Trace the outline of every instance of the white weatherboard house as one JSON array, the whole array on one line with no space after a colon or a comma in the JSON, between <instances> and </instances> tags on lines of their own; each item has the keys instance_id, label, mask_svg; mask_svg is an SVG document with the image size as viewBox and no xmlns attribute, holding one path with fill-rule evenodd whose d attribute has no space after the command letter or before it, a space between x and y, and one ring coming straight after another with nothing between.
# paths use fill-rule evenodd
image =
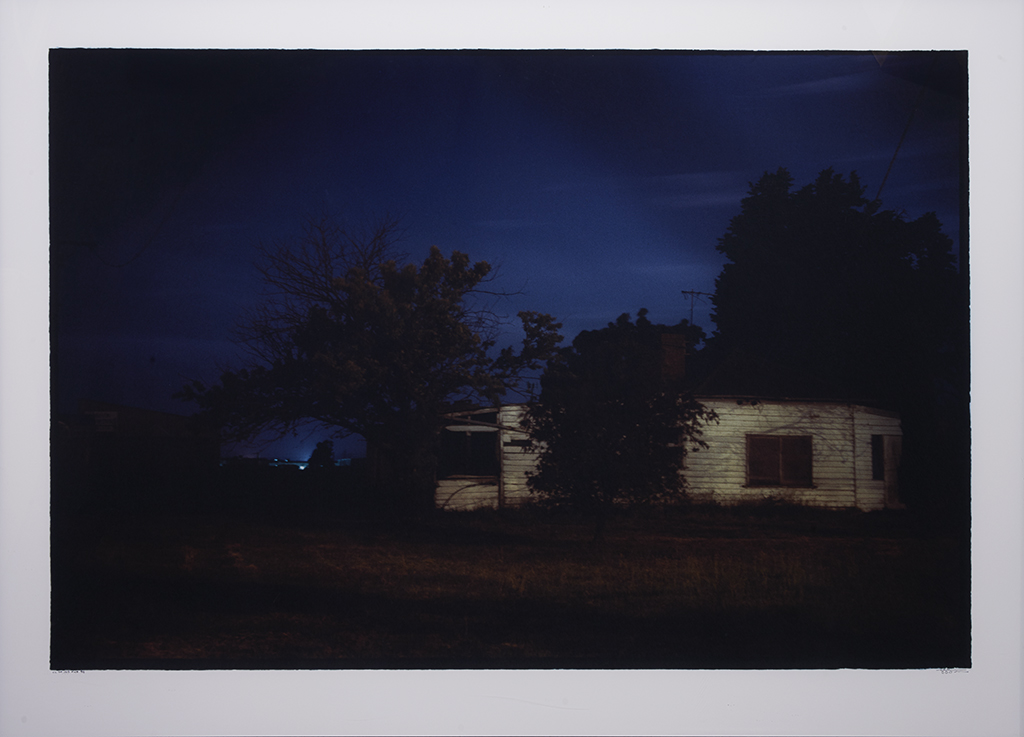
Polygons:
<instances>
[{"instance_id":1,"label":"white weatherboard house","mask_svg":"<svg viewBox=\"0 0 1024 737\"><path fill-rule=\"evenodd\" d=\"M897 478L902 438L899 418L895 413L860 404L826 400L772 399L732 396L697 396L698 401L716 413L719 419L704 426L702 438L709 447L687 454L685 469L691 499L729 504L770 498L814 506L868 510L899 507ZM442 460L436 492L436 506L447 510L515 506L531 498L526 479L538 459L519 423L526 406L509 405L451 415L442 437Z\"/></svg>"}]
</instances>

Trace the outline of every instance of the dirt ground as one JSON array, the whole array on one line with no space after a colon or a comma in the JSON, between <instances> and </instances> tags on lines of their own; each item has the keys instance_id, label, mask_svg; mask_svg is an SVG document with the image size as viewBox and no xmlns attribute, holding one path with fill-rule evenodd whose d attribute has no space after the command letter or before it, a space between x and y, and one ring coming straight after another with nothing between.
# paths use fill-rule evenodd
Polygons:
<instances>
[{"instance_id":1,"label":"dirt ground","mask_svg":"<svg viewBox=\"0 0 1024 737\"><path fill-rule=\"evenodd\" d=\"M52 534L51 667L57 669L176 668L900 668L970 666L969 546L954 535L918 526L908 515L834 512L691 510L614 519L604 544L594 545L587 522L532 512L449 514L401 528L366 521L311 517L152 516L120 519L83 516Z\"/></svg>"}]
</instances>

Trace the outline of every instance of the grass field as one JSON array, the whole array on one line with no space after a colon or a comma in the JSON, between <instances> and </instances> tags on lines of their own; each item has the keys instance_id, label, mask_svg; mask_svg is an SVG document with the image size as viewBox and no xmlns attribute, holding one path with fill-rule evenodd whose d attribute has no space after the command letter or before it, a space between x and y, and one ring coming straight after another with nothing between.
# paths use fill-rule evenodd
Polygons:
<instances>
[{"instance_id":1,"label":"grass field","mask_svg":"<svg viewBox=\"0 0 1024 737\"><path fill-rule=\"evenodd\" d=\"M966 542L915 525L912 516L803 510L697 509L615 518L602 545L594 545L586 522L536 512L447 514L401 529L325 517L216 517L80 518L53 537L51 668L911 668L970 666L970 576Z\"/></svg>"}]
</instances>

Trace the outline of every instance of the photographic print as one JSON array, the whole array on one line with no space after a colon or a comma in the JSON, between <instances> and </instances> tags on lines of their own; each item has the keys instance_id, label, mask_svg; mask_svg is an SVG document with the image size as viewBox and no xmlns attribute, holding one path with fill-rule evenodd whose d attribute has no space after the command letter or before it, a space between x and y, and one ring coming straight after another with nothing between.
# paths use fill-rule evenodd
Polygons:
<instances>
[{"instance_id":1,"label":"photographic print","mask_svg":"<svg viewBox=\"0 0 1024 737\"><path fill-rule=\"evenodd\" d=\"M51 669L963 669L972 667L968 52L366 51L52 48L49 53L51 448Z\"/></svg>"}]
</instances>

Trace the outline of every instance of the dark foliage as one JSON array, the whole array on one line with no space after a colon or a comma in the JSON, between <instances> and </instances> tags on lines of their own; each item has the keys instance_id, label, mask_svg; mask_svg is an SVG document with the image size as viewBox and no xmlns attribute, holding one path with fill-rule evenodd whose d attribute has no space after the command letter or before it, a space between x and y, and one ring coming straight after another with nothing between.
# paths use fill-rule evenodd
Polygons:
<instances>
[{"instance_id":1,"label":"dark foliage","mask_svg":"<svg viewBox=\"0 0 1024 737\"><path fill-rule=\"evenodd\" d=\"M231 438L251 438L271 429L284 434L312 419L341 436L354 433L365 437L381 492L389 494L396 511L427 510L433 503L433 481L440 418L453 401L473 399L495 402L530 371L537 371L561 338L552 317L527 311L519 314L525 334L521 350L493 350L502 319L488 308L500 294L485 290L492 268L485 262L472 263L467 255L456 251L447 259L435 246L421 265L401 263L393 248L397 223L384 221L366 237L354 237L324 218L310 222L299 241L261 250L260 270L268 287L263 304L243 325L240 338L252 355L248 367L224 372L219 383L209 387L195 380L180 395L199 404L205 417Z\"/></svg>"},{"instance_id":2,"label":"dark foliage","mask_svg":"<svg viewBox=\"0 0 1024 737\"><path fill-rule=\"evenodd\" d=\"M307 468L315 469L318 468L331 467L335 465L333 442L329 440L325 440L318 443L315 448L309 459Z\"/></svg>"},{"instance_id":3,"label":"dark foliage","mask_svg":"<svg viewBox=\"0 0 1024 737\"><path fill-rule=\"evenodd\" d=\"M782 168L754 183L717 247L729 260L717 280L714 302L717 332L709 342L708 355L719 361L740 355L764 377L764 366L771 366L791 384L799 383L844 399L876 402L901 411L904 425L904 464L912 490L928 488L933 504L940 488L948 502L967 486L969 475L969 348L967 287L957 268L950 242L933 212L908 222L900 213L881 209L879 201L869 202L855 172L846 178L828 168L812 183L795 191L789 172Z\"/></svg>"},{"instance_id":4,"label":"dark foliage","mask_svg":"<svg viewBox=\"0 0 1024 737\"><path fill-rule=\"evenodd\" d=\"M665 354L680 343L664 336L681 336L694 342L703 336L685 321L673 327L652 324L641 309L634 324L627 313L603 330L581 332L570 347L561 350L542 375L540 400L531 406L524 421L535 443L545 448L530 486L547 505L568 507L594 515L599 538L609 511L615 506L629 506L682 498L686 487L681 471L688 444L699 447L700 424L714 416L681 390L679 373Z\"/></svg>"}]
</instances>

